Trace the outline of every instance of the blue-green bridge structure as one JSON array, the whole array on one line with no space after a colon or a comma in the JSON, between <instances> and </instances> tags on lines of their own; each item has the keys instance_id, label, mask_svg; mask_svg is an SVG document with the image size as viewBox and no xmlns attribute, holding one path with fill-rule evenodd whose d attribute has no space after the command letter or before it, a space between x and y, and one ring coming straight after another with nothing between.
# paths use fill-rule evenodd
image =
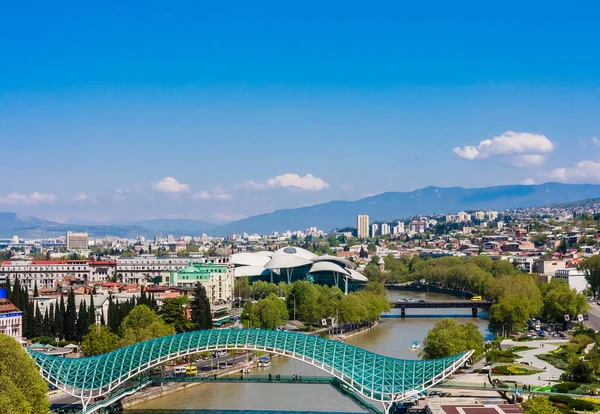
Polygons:
<instances>
[{"instance_id":1,"label":"blue-green bridge structure","mask_svg":"<svg viewBox=\"0 0 600 414\"><path fill-rule=\"evenodd\" d=\"M123 392L122 386L154 367L174 359L197 353L214 350L236 350L263 351L292 358L313 366L338 379L358 395L383 404L384 411L388 412L393 403L401 401L444 380L465 364L471 355L472 351L437 360L404 360L384 356L337 341L299 333L253 329L225 329L220 330L196 331L158 338L136 344L102 355L83 358L68 358L52 356L29 350L45 379L58 388L81 399L84 412L93 412L90 403L99 397Z\"/></svg>"}]
</instances>

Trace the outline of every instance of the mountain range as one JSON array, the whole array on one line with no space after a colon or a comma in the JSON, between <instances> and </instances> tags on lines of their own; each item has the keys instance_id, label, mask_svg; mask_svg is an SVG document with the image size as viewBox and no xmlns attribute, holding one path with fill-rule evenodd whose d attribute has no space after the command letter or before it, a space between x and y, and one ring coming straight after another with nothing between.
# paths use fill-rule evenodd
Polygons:
<instances>
[{"instance_id":1,"label":"mountain range","mask_svg":"<svg viewBox=\"0 0 600 414\"><path fill-rule=\"evenodd\" d=\"M388 192L354 201L333 201L307 207L279 210L246 218L221 225L216 225L205 221L184 219L165 219L149 220L116 225L101 225L63 224L14 213L0 213L0 237L10 237L14 235L26 238L54 237L63 235L68 231L80 231L87 232L94 237L110 236L132 238L139 236L152 237L158 234L189 235L198 235L203 232L217 236L246 232L264 234L279 231L304 229L313 226L326 230L356 225L356 215L369 214L371 221L400 219L420 215L455 213L464 210L475 210L484 209L501 210L567 203L600 197L600 185L584 184L545 183L540 185L513 185L466 189L459 187L444 188L438 187L429 187L409 192Z\"/></svg>"}]
</instances>

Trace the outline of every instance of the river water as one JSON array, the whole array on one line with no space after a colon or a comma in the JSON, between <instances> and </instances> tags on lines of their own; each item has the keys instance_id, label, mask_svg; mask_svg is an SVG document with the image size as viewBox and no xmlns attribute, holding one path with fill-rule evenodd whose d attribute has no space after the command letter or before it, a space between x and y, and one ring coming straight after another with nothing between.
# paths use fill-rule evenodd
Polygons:
<instances>
[{"instance_id":1,"label":"river water","mask_svg":"<svg viewBox=\"0 0 600 414\"><path fill-rule=\"evenodd\" d=\"M238 412L261 412L270 411L278 413L293 411L358 413L364 411L352 401L328 385L298 384L281 384L218 383L205 384L137 405L131 409L124 411L128 414L156 413L222 413L231 410ZM486 339L491 337L486 319L471 317L471 309L407 309L407 317L403 319L382 319L379 325L369 332L347 339L346 343L391 357L407 359L419 359L418 351L411 350L412 342L417 341L421 343L429 330L441 315L454 317L462 321L471 321L477 324ZM251 374L265 373L275 375L279 374L288 376L294 374L309 376L328 375L318 369L298 361L284 357L272 358L272 365L268 368L259 368ZM452 296L437 293L415 292L389 292L388 296L391 301L396 301L401 298L427 299L436 300L452 298ZM399 313L398 309L391 312ZM485 313L480 314L485 317Z\"/></svg>"}]
</instances>

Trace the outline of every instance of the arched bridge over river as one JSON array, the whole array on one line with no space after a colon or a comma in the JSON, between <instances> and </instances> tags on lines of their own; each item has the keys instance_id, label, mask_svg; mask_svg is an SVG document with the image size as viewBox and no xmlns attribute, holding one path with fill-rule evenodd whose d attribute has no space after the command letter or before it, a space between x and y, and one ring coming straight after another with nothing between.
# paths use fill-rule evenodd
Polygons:
<instances>
[{"instance_id":1,"label":"arched bridge over river","mask_svg":"<svg viewBox=\"0 0 600 414\"><path fill-rule=\"evenodd\" d=\"M281 355L301 361L324 371L343 382L354 392L368 399L382 403L386 413L392 404L407 398L444 380L464 364L472 354L472 351L441 359L424 361L418 360L404 360L384 356L337 341L298 333L252 329L227 329L223 330L197 331L158 338L126 347L106 354L92 357L73 359L46 355L32 350L28 351L39 367L44 378L58 388L81 399L85 413L93 412L95 408L87 406L97 398L121 392L125 383L156 366L187 355L212 350L257 350Z\"/></svg>"}]
</instances>

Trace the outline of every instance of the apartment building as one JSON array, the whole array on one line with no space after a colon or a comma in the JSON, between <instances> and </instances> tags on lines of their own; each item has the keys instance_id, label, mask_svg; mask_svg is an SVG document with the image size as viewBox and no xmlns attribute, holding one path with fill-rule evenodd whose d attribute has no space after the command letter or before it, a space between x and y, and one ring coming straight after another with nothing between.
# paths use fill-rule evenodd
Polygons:
<instances>
[{"instance_id":1,"label":"apartment building","mask_svg":"<svg viewBox=\"0 0 600 414\"><path fill-rule=\"evenodd\" d=\"M21 284L32 290L37 283L38 288L44 288L53 289L68 276L73 277L84 282L99 281L103 281L114 276L115 272L116 262L107 262L83 260L32 260L30 261L4 261L0 266L0 279L5 279L14 280L18 278Z\"/></svg>"},{"instance_id":2,"label":"apartment building","mask_svg":"<svg viewBox=\"0 0 600 414\"><path fill-rule=\"evenodd\" d=\"M161 276L161 285L193 288L198 282L203 285L212 304L217 304L231 301L234 296L234 272L233 267L222 264L204 263L197 263L189 262L185 268L175 271L163 272Z\"/></svg>"},{"instance_id":3,"label":"apartment building","mask_svg":"<svg viewBox=\"0 0 600 414\"><path fill-rule=\"evenodd\" d=\"M151 255L142 255L144 256L129 258L118 258L116 262L116 275L118 280L128 284L139 284L160 279L162 274L166 272L177 271L186 268L190 263L228 265L229 263L229 256L222 256L205 258L203 257L194 258L186 257L170 257L164 258Z\"/></svg>"},{"instance_id":4,"label":"apartment building","mask_svg":"<svg viewBox=\"0 0 600 414\"><path fill-rule=\"evenodd\" d=\"M66 235L66 246L67 250L84 250L88 249L89 240L88 237L88 233L80 233L68 232Z\"/></svg>"},{"instance_id":5,"label":"apartment building","mask_svg":"<svg viewBox=\"0 0 600 414\"><path fill-rule=\"evenodd\" d=\"M22 312L7 299L7 294L6 290L2 288L0 291L0 332L17 340L22 340Z\"/></svg>"},{"instance_id":6,"label":"apartment building","mask_svg":"<svg viewBox=\"0 0 600 414\"><path fill-rule=\"evenodd\" d=\"M358 215L357 220L357 237L360 238L367 238L369 235L369 216L367 215Z\"/></svg>"},{"instance_id":7,"label":"apartment building","mask_svg":"<svg viewBox=\"0 0 600 414\"><path fill-rule=\"evenodd\" d=\"M381 226L381 234L382 236L390 234L391 230L391 228L389 224L387 223L383 223Z\"/></svg>"}]
</instances>

